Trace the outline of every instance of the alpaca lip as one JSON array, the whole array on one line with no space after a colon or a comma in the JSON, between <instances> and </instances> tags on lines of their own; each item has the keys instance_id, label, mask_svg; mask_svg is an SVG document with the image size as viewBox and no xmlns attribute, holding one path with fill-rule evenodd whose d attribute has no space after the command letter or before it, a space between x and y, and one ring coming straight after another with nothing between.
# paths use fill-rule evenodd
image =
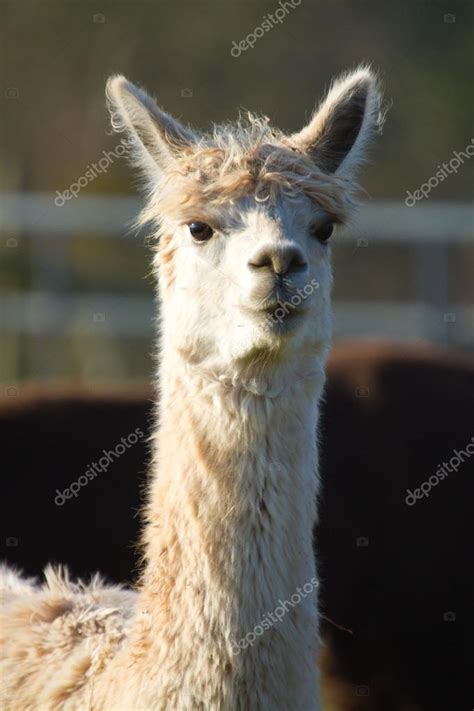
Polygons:
<instances>
[{"instance_id":1,"label":"alpaca lip","mask_svg":"<svg viewBox=\"0 0 474 711\"><path fill-rule=\"evenodd\" d=\"M242 304L240 307L243 311L249 314L258 316L263 315L263 316L274 315L278 318L277 311L283 311L285 316L293 316L301 314L308 310L300 305L297 306L287 301L275 301L271 300L260 304L256 307L254 307Z\"/></svg>"},{"instance_id":2,"label":"alpaca lip","mask_svg":"<svg viewBox=\"0 0 474 711\"><path fill-rule=\"evenodd\" d=\"M254 310L264 312L268 314L272 314L279 309L283 309L285 315L287 314L304 311L304 299L298 296L296 290L295 286L290 287L277 283L270 289L254 294L256 305ZM297 301L296 305L291 299L296 296Z\"/></svg>"},{"instance_id":3,"label":"alpaca lip","mask_svg":"<svg viewBox=\"0 0 474 711\"><path fill-rule=\"evenodd\" d=\"M268 315L272 315L278 318L283 318L290 316L300 315L306 312L307 310L301 299L300 299L298 304L291 303L290 296L287 298L281 298L279 294L278 297L267 299L259 304L259 308L257 310Z\"/></svg>"},{"instance_id":4,"label":"alpaca lip","mask_svg":"<svg viewBox=\"0 0 474 711\"><path fill-rule=\"evenodd\" d=\"M307 313L307 309L301 306L296 306L288 302L276 301L271 303L267 303L264 307L257 308L253 308L245 306L241 307L244 312L256 320L263 323L265 327L272 331L279 332L292 329Z\"/></svg>"},{"instance_id":5,"label":"alpaca lip","mask_svg":"<svg viewBox=\"0 0 474 711\"><path fill-rule=\"evenodd\" d=\"M301 308L301 304L295 305L288 301L278 300L265 304L262 308L262 310L268 313L272 313L279 309L283 309L287 314L291 313L300 312L305 310Z\"/></svg>"},{"instance_id":6,"label":"alpaca lip","mask_svg":"<svg viewBox=\"0 0 474 711\"><path fill-rule=\"evenodd\" d=\"M279 304L278 305L267 308L262 311L266 316L274 320L280 321L284 321L288 319L294 319L300 317L304 314L306 310L299 308L287 303Z\"/></svg>"}]
</instances>

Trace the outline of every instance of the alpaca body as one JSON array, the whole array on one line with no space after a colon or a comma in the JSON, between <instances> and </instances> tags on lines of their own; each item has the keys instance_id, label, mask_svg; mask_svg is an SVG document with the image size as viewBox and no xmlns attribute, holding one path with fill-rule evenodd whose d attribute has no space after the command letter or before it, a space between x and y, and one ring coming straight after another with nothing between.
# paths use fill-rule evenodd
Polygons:
<instances>
[{"instance_id":1,"label":"alpaca body","mask_svg":"<svg viewBox=\"0 0 474 711\"><path fill-rule=\"evenodd\" d=\"M140 593L118 591L108 597L102 591L66 596L74 605L72 610L56 593L26 588L21 600L16 597L17 613L8 618L15 627L21 617L48 608L33 632L44 651L31 663L24 659L22 673L38 677L38 686L31 684L16 693L17 708L27 708L45 695L44 709L55 707L51 700L61 699L65 709L97 708L102 709L269 709L317 709L317 656L316 575L312 545L317 482L315 437L316 401L323 385L321 368L309 373L283 373L277 396L269 397L197 377L177 376L168 381L163 377L163 415L156 445L155 476L148 509L147 547L150 555ZM243 649L238 644L266 618L270 626ZM41 690L44 664L61 683ZM58 636L51 639L51 627L44 624L49 613ZM70 646L56 644L67 632ZM285 601L284 613L272 614ZM25 636L25 654L32 641ZM172 435L179 424L179 439Z\"/></svg>"},{"instance_id":2,"label":"alpaca body","mask_svg":"<svg viewBox=\"0 0 474 711\"><path fill-rule=\"evenodd\" d=\"M136 605L136 593L106 586L98 579L86 586L71 583L66 576L49 569L45 573L46 581L44 587L39 588L9 571L1 570L0 583L3 610L0 628L2 685L0 691L1 708L10 711L47 711L55 709L75 710L91 708L91 695L94 683L117 652L127 635Z\"/></svg>"},{"instance_id":3,"label":"alpaca body","mask_svg":"<svg viewBox=\"0 0 474 711\"><path fill-rule=\"evenodd\" d=\"M149 201L143 218L157 223L156 267L160 302L160 396L143 541L145 566L137 594L95 586L85 591L53 578L50 587L38 592L14 577L7 595L5 630L5 710L89 708L100 711L287 711L320 711L317 672L318 628L316 594L318 585L312 545L318 479L315 433L331 331L331 251L327 243L335 227L348 219L353 203L353 185L349 179L379 118L375 80L367 69L360 69L334 86L324 104L302 131L288 138L255 116L215 129L211 136L199 136L162 111L146 94L120 76L110 80L108 93L114 127L129 133L136 158L149 183Z\"/></svg>"}]
</instances>

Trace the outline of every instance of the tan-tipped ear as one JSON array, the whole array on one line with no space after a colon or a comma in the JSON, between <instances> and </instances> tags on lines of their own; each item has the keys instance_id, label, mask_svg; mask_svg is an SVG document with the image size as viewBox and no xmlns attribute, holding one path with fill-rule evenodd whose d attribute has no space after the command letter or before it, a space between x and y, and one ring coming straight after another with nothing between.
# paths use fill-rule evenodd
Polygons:
<instances>
[{"instance_id":1,"label":"tan-tipped ear","mask_svg":"<svg viewBox=\"0 0 474 711\"><path fill-rule=\"evenodd\" d=\"M194 142L198 139L193 132L157 106L154 100L149 97L146 92L139 88L122 76L118 75L108 79L106 93L113 128L118 132L124 132L128 135L133 157L145 168L154 169L158 167L164 169L172 163L176 153L185 146Z\"/></svg>"},{"instance_id":2,"label":"tan-tipped ear","mask_svg":"<svg viewBox=\"0 0 474 711\"><path fill-rule=\"evenodd\" d=\"M362 67L343 76L333 84L326 98L317 108L308 124L299 132L291 136L290 141L296 148L310 155L314 162L327 173L352 174L366 158L367 148L374 135L381 128L381 115L380 111L381 97L376 77L368 67Z\"/></svg>"}]
</instances>

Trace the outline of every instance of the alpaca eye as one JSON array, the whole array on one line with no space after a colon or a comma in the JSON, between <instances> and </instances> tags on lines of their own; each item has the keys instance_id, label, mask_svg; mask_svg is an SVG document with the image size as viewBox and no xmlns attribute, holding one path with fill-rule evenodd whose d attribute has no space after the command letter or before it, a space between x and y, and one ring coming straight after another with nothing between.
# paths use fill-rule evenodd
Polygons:
<instances>
[{"instance_id":1,"label":"alpaca eye","mask_svg":"<svg viewBox=\"0 0 474 711\"><path fill-rule=\"evenodd\" d=\"M195 241L200 242L204 242L208 240L212 237L213 233L213 229L206 223L202 222L193 222L188 225L190 233Z\"/></svg>"},{"instance_id":2,"label":"alpaca eye","mask_svg":"<svg viewBox=\"0 0 474 711\"><path fill-rule=\"evenodd\" d=\"M335 224L334 221L328 221L328 222L313 228L312 232L314 236L322 243L326 243L329 239L333 233Z\"/></svg>"}]
</instances>

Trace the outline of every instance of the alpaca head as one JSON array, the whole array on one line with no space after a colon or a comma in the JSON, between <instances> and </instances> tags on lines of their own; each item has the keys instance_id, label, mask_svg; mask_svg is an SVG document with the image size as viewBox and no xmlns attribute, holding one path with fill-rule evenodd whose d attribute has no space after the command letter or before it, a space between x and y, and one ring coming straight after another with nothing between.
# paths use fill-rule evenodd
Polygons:
<instances>
[{"instance_id":1,"label":"alpaca head","mask_svg":"<svg viewBox=\"0 0 474 711\"><path fill-rule=\"evenodd\" d=\"M331 242L339 226L347 221L354 203L355 173L365 157L366 147L379 124L379 95L376 80L369 70L363 67L337 81L303 130L288 136L270 127L268 120L249 115L232 124L216 126L210 134L202 135L188 128L160 109L149 96L121 76L109 79L108 94L114 128L130 134L133 158L145 176L149 199L143 215L144 221L153 220L158 225L156 263L159 280L163 344L189 362L218 374L234 377L240 373L288 366L294 359L324 353L330 337Z\"/></svg>"}]
</instances>

